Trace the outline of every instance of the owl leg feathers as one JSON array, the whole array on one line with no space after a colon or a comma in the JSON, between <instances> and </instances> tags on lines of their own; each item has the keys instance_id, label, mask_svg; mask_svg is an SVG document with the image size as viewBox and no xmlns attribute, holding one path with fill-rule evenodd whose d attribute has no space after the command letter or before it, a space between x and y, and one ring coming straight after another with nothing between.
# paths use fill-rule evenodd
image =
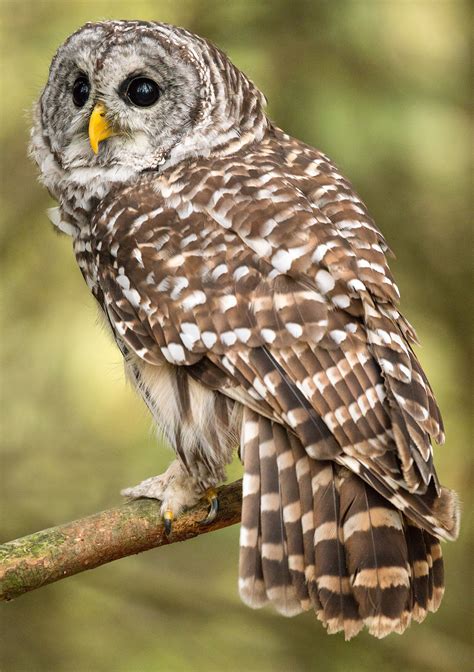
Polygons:
<instances>
[{"instance_id":1,"label":"owl leg feathers","mask_svg":"<svg viewBox=\"0 0 474 672\"><path fill-rule=\"evenodd\" d=\"M159 476L147 479L135 487L125 489L122 494L129 497L151 497L162 501L162 511L166 526L170 529L172 520L185 508L190 508L202 498L209 502L209 512L203 523L207 524L214 520L218 511L218 500L215 487L226 479L226 465L231 461L233 448L237 443L235 429L240 418L239 412L230 400L195 381L183 368L166 365L152 366L130 356L127 361L127 373L142 395L154 417L158 428L174 449L178 459L173 462L165 473Z\"/></svg>"},{"instance_id":2,"label":"owl leg feathers","mask_svg":"<svg viewBox=\"0 0 474 672\"><path fill-rule=\"evenodd\" d=\"M348 640L365 626L373 636L382 637L392 632L402 633L413 619L421 622L429 611L436 611L443 595L443 564L439 540L414 524L400 511L354 474L336 463L309 459L300 442L282 427L246 409L242 432L244 470L239 589L243 601L254 609L271 601L278 611L289 616L312 608L330 633L343 631Z\"/></svg>"}]
</instances>

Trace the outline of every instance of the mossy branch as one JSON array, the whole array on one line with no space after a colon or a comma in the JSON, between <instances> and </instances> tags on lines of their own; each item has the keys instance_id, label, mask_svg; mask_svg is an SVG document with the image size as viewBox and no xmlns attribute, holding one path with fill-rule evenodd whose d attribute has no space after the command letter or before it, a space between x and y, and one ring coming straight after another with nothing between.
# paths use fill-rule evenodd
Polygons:
<instances>
[{"instance_id":1,"label":"mossy branch","mask_svg":"<svg viewBox=\"0 0 474 672\"><path fill-rule=\"evenodd\" d=\"M172 533L168 538L160 514L160 504L156 500L144 499L135 500L79 520L38 532L4 544L0 546L0 600L9 600L48 584L121 558L167 544L183 541L205 533L232 525L240 521L242 485L240 480L219 488L219 512L216 519L210 524L203 524L207 511L207 503L201 502L183 514L174 522Z\"/></svg>"}]
</instances>

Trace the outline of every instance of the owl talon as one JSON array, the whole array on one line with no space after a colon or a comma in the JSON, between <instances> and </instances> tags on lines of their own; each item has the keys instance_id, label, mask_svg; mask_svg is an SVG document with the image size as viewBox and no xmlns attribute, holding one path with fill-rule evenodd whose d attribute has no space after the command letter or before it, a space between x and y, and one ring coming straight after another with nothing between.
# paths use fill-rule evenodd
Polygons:
<instances>
[{"instance_id":1,"label":"owl talon","mask_svg":"<svg viewBox=\"0 0 474 672\"><path fill-rule=\"evenodd\" d=\"M205 496L209 503L209 509L206 518L201 522L205 525L212 523L215 519L217 515L219 507L219 501L217 493L214 489L209 489Z\"/></svg>"},{"instance_id":2,"label":"owl talon","mask_svg":"<svg viewBox=\"0 0 474 672\"><path fill-rule=\"evenodd\" d=\"M165 531L166 536L170 536L172 531L172 525L174 517L172 511L170 510L166 510L163 517L164 521L164 525Z\"/></svg>"}]
</instances>

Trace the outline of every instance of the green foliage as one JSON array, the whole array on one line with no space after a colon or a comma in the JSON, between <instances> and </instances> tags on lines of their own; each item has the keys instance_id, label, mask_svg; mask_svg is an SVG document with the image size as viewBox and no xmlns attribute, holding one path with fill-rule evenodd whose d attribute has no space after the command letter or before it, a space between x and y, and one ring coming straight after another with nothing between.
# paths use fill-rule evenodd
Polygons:
<instances>
[{"instance_id":1,"label":"green foliage","mask_svg":"<svg viewBox=\"0 0 474 672\"><path fill-rule=\"evenodd\" d=\"M83 22L105 18L155 19L183 25L215 41L267 93L270 116L284 129L328 153L352 180L398 257L392 264L402 292L404 312L416 326L424 347L418 353L431 379L445 417L448 446L437 449L437 464L444 483L459 490L466 506L460 542L445 546L448 590L440 612L400 637L394 636L380 642L363 635L346 645L340 636L328 637L311 614L288 621L268 610L253 612L240 604L237 596L238 528L234 528L115 563L43 589L2 607L2 669L6 672L77 672L236 671L380 670L384 672L468 670L470 666L468 581L471 565L469 542L468 321L469 256L468 41L468 8L461 0L396 1L366 0L251 1L77 0L2 0L2 16L2 270L2 393L3 541L114 505L120 489L163 470L172 457L166 448L157 449L144 408L124 382L118 352L95 323L95 307L72 256L69 240L54 235L44 213L50 199L35 179L35 168L27 161L28 109L45 81L50 59L60 42ZM238 477L239 465L233 464L231 477Z\"/></svg>"}]
</instances>

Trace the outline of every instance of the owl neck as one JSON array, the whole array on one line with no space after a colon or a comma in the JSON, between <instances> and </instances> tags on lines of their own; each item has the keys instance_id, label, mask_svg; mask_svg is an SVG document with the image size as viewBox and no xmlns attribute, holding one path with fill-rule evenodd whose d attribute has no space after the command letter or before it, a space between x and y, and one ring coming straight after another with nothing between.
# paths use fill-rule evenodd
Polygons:
<instances>
[{"instance_id":1,"label":"owl neck","mask_svg":"<svg viewBox=\"0 0 474 672\"><path fill-rule=\"evenodd\" d=\"M58 201L59 207L48 209L48 216L56 228L74 238L86 235L90 225L91 217L97 207L114 189L134 182L140 174L136 171L127 167L120 167L106 168L98 166L77 168L58 172L48 178L43 174L43 181L53 197Z\"/></svg>"},{"instance_id":2,"label":"owl neck","mask_svg":"<svg viewBox=\"0 0 474 672\"><path fill-rule=\"evenodd\" d=\"M134 166L92 166L63 168L41 137L41 143L33 145L33 151L42 174L42 181L59 204L59 208L54 208L49 211L50 219L58 229L74 238L83 235L87 235L92 215L97 207L113 190L135 182L143 175L144 171ZM244 124L221 124L218 132L212 131L204 126L194 130L192 136L182 138L180 142L158 158L155 164L145 171L155 173L157 177L183 162L196 159L212 161L219 158L245 152L247 147L263 140L269 130L272 126L265 114L260 110L260 114L255 115Z\"/></svg>"}]
</instances>

